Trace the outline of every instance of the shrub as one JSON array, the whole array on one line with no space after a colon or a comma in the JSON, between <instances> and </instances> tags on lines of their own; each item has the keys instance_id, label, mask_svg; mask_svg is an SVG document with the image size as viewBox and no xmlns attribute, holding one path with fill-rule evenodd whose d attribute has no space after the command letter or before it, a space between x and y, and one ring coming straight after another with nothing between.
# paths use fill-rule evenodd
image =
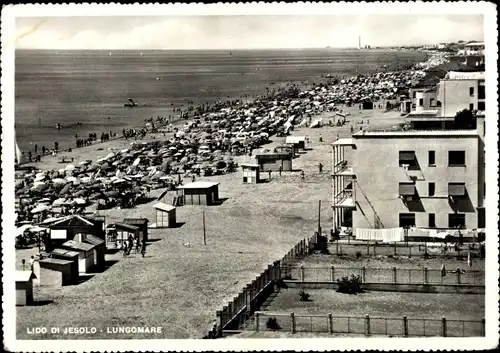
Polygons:
<instances>
[{"instance_id":1,"label":"shrub","mask_svg":"<svg viewBox=\"0 0 500 353\"><path fill-rule=\"evenodd\" d=\"M272 330L280 330L281 328L275 317L271 317L267 319L266 325L267 329Z\"/></svg>"},{"instance_id":2,"label":"shrub","mask_svg":"<svg viewBox=\"0 0 500 353\"><path fill-rule=\"evenodd\" d=\"M346 276L341 278L337 280L338 286L337 292L341 293L354 294L361 293L362 291L361 285L362 283L360 276L351 275L351 277L350 278Z\"/></svg>"},{"instance_id":3,"label":"shrub","mask_svg":"<svg viewBox=\"0 0 500 353\"><path fill-rule=\"evenodd\" d=\"M359 258L363 255L362 254L360 251L357 251L356 254L356 258L360 259Z\"/></svg>"},{"instance_id":4,"label":"shrub","mask_svg":"<svg viewBox=\"0 0 500 353\"><path fill-rule=\"evenodd\" d=\"M299 293L300 299L300 301L310 301L310 295L303 290L302 289Z\"/></svg>"}]
</instances>

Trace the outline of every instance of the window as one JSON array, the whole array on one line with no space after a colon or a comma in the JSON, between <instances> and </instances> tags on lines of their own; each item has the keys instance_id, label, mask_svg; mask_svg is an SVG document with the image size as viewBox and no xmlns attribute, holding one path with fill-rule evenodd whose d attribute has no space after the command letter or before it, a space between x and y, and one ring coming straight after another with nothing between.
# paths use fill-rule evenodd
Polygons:
<instances>
[{"instance_id":1,"label":"window","mask_svg":"<svg viewBox=\"0 0 500 353\"><path fill-rule=\"evenodd\" d=\"M469 110L472 110L470 111L474 110L474 104L472 103L470 103L469 108Z\"/></svg>"},{"instance_id":2,"label":"window","mask_svg":"<svg viewBox=\"0 0 500 353\"><path fill-rule=\"evenodd\" d=\"M416 91L413 91L413 98L416 98Z\"/></svg>"},{"instance_id":3,"label":"window","mask_svg":"<svg viewBox=\"0 0 500 353\"><path fill-rule=\"evenodd\" d=\"M402 167L406 166L410 170L414 170L418 169L418 164L416 158L415 152L413 151L399 151L399 166L403 166Z\"/></svg>"},{"instance_id":4,"label":"window","mask_svg":"<svg viewBox=\"0 0 500 353\"><path fill-rule=\"evenodd\" d=\"M469 90L469 94L470 96L474 96L474 87L470 87Z\"/></svg>"},{"instance_id":5,"label":"window","mask_svg":"<svg viewBox=\"0 0 500 353\"><path fill-rule=\"evenodd\" d=\"M419 106L423 106L423 103L424 101L421 97L419 100Z\"/></svg>"},{"instance_id":6,"label":"window","mask_svg":"<svg viewBox=\"0 0 500 353\"><path fill-rule=\"evenodd\" d=\"M451 228L465 228L466 226L465 218L465 214L449 214L448 221L448 227Z\"/></svg>"},{"instance_id":7,"label":"window","mask_svg":"<svg viewBox=\"0 0 500 353\"><path fill-rule=\"evenodd\" d=\"M399 183L399 195L407 201L411 201L415 195L416 193L415 184L413 183Z\"/></svg>"},{"instance_id":8,"label":"window","mask_svg":"<svg viewBox=\"0 0 500 353\"><path fill-rule=\"evenodd\" d=\"M484 111L485 109L485 103L484 101L480 101L479 103L478 101L478 110L480 111Z\"/></svg>"},{"instance_id":9,"label":"window","mask_svg":"<svg viewBox=\"0 0 500 353\"><path fill-rule=\"evenodd\" d=\"M416 104L414 102L412 105L413 110L414 109L416 108Z\"/></svg>"},{"instance_id":10,"label":"window","mask_svg":"<svg viewBox=\"0 0 500 353\"><path fill-rule=\"evenodd\" d=\"M466 188L465 183L449 183L448 186L448 196L455 197L462 197L466 196Z\"/></svg>"},{"instance_id":11,"label":"window","mask_svg":"<svg viewBox=\"0 0 500 353\"><path fill-rule=\"evenodd\" d=\"M465 166L465 151L449 151L448 154L448 165L451 166Z\"/></svg>"},{"instance_id":12,"label":"window","mask_svg":"<svg viewBox=\"0 0 500 353\"><path fill-rule=\"evenodd\" d=\"M413 213L400 213L399 216L399 226L402 227L410 227L415 226L415 214Z\"/></svg>"},{"instance_id":13,"label":"window","mask_svg":"<svg viewBox=\"0 0 500 353\"><path fill-rule=\"evenodd\" d=\"M435 151L429 151L428 154L428 162L429 166L434 166L435 164Z\"/></svg>"},{"instance_id":14,"label":"window","mask_svg":"<svg viewBox=\"0 0 500 353\"><path fill-rule=\"evenodd\" d=\"M483 85L479 85L478 88L478 99L485 99L485 86Z\"/></svg>"},{"instance_id":15,"label":"window","mask_svg":"<svg viewBox=\"0 0 500 353\"><path fill-rule=\"evenodd\" d=\"M428 227L430 228L434 228L436 227L435 222L435 214L433 213L429 213L428 216Z\"/></svg>"},{"instance_id":16,"label":"window","mask_svg":"<svg viewBox=\"0 0 500 353\"><path fill-rule=\"evenodd\" d=\"M434 106L434 103L435 99L434 98L430 98L430 106Z\"/></svg>"},{"instance_id":17,"label":"window","mask_svg":"<svg viewBox=\"0 0 500 353\"><path fill-rule=\"evenodd\" d=\"M435 196L435 183L433 182L429 182L428 185L428 196Z\"/></svg>"},{"instance_id":18,"label":"window","mask_svg":"<svg viewBox=\"0 0 500 353\"><path fill-rule=\"evenodd\" d=\"M437 107L441 107L441 102L439 101L437 101Z\"/></svg>"}]
</instances>

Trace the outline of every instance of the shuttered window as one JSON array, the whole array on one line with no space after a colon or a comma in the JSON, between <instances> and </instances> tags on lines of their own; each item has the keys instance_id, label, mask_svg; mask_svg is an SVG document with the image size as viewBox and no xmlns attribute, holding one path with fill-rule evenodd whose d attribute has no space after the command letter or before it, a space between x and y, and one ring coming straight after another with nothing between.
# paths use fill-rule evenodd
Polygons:
<instances>
[{"instance_id":1,"label":"shuttered window","mask_svg":"<svg viewBox=\"0 0 500 353\"><path fill-rule=\"evenodd\" d=\"M399 194L405 196L415 195L415 185L412 183L400 183L399 186Z\"/></svg>"},{"instance_id":2,"label":"shuttered window","mask_svg":"<svg viewBox=\"0 0 500 353\"><path fill-rule=\"evenodd\" d=\"M465 183L449 183L448 186L448 195L451 196L465 196Z\"/></svg>"}]
</instances>

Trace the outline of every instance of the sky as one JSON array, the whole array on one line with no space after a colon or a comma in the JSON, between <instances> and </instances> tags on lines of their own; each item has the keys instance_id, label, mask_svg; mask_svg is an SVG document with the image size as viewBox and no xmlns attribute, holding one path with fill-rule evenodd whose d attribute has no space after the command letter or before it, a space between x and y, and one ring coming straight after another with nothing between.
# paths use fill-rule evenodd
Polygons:
<instances>
[{"instance_id":1,"label":"sky","mask_svg":"<svg viewBox=\"0 0 500 353\"><path fill-rule=\"evenodd\" d=\"M484 40L483 17L478 15L336 15L239 16L174 16L110 17L32 17L16 18L16 49L153 49L157 50L178 49L236 49L281 48L357 47L359 35L363 45L380 46L388 46L434 44L462 40Z\"/></svg>"}]
</instances>

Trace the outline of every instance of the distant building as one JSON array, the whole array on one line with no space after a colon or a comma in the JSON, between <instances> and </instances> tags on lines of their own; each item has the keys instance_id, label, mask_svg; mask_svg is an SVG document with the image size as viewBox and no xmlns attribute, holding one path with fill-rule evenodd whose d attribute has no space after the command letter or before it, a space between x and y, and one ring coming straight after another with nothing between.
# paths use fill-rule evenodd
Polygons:
<instances>
[{"instance_id":1,"label":"distant building","mask_svg":"<svg viewBox=\"0 0 500 353\"><path fill-rule=\"evenodd\" d=\"M465 55L484 55L485 47L485 43L483 42L471 42L464 45L464 51Z\"/></svg>"}]
</instances>

